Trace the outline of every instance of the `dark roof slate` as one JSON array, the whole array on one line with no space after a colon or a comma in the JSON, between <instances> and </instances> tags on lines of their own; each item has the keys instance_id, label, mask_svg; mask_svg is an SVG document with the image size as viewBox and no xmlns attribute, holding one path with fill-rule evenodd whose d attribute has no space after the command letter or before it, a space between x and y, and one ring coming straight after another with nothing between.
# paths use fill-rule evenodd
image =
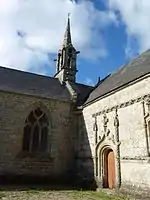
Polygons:
<instances>
[{"instance_id":1,"label":"dark roof slate","mask_svg":"<svg viewBox=\"0 0 150 200\"><path fill-rule=\"evenodd\" d=\"M0 67L0 90L3 91L13 92L17 93L30 95L48 98L61 100L66 101L70 101L70 95L66 87L61 85L58 79L50 77L39 75L31 73L7 68L3 67Z\"/></svg>"},{"instance_id":2,"label":"dark roof slate","mask_svg":"<svg viewBox=\"0 0 150 200\"><path fill-rule=\"evenodd\" d=\"M86 102L84 103L86 104L114 90L135 80L149 73L150 73L150 49L149 49L133 60L117 70L116 72L111 74L103 81L99 84L99 86L94 89L89 96Z\"/></svg>"},{"instance_id":3,"label":"dark roof slate","mask_svg":"<svg viewBox=\"0 0 150 200\"><path fill-rule=\"evenodd\" d=\"M93 89L93 87L91 86L86 85L78 83L72 83L70 82L71 85L74 90L76 91L77 95L77 100L76 105L81 106L86 100Z\"/></svg>"}]
</instances>

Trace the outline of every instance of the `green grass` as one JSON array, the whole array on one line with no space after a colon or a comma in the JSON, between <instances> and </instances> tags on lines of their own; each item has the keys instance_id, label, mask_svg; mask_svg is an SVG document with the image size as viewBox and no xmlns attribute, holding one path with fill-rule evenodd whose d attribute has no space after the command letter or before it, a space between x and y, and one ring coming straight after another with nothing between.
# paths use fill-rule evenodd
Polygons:
<instances>
[{"instance_id":1,"label":"green grass","mask_svg":"<svg viewBox=\"0 0 150 200\"><path fill-rule=\"evenodd\" d=\"M102 200L127 200L127 198L125 197L120 197L115 195L109 194L108 194L102 191L72 191L72 194L75 198L80 199L96 200L99 200L97 199Z\"/></svg>"},{"instance_id":2,"label":"green grass","mask_svg":"<svg viewBox=\"0 0 150 200\"><path fill-rule=\"evenodd\" d=\"M63 199L70 200L108 200L128 200L128 198L119 196L114 194L108 194L107 192L101 191L90 191L66 190L46 190L48 191L37 189L28 189L30 190L16 191L18 190L10 191L0 191L0 199L4 199L2 198L5 197L5 200L12 195L12 200L15 199L26 199L30 200L30 197L32 200L34 196L37 200L43 200L43 199L47 200L49 199L53 199L52 197L53 195L59 199L59 200Z\"/></svg>"}]
</instances>

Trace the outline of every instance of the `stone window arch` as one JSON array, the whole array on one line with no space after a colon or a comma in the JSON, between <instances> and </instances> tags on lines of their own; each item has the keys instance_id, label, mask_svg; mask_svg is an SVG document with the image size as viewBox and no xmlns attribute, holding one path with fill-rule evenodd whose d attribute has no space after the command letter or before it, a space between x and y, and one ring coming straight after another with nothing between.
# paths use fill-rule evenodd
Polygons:
<instances>
[{"instance_id":1,"label":"stone window arch","mask_svg":"<svg viewBox=\"0 0 150 200\"><path fill-rule=\"evenodd\" d=\"M119 143L115 144L113 141L109 140L104 136L101 140L96 146L95 153L95 172L96 178L100 187L103 188L105 186L104 179L106 171L104 170L105 166L105 156L108 156L107 152L113 151L114 153L114 160L115 166L114 164L115 170L115 176L116 176L115 180L116 184L115 184L117 189L118 188L121 186L121 173L120 162L120 158Z\"/></svg>"},{"instance_id":2,"label":"stone window arch","mask_svg":"<svg viewBox=\"0 0 150 200\"><path fill-rule=\"evenodd\" d=\"M37 109L32 110L28 116L25 121L23 132L23 139L22 150L25 152L33 153L36 152L46 152L48 147L48 140L49 124L47 116L45 112L39 107L35 108Z\"/></svg>"}]
</instances>

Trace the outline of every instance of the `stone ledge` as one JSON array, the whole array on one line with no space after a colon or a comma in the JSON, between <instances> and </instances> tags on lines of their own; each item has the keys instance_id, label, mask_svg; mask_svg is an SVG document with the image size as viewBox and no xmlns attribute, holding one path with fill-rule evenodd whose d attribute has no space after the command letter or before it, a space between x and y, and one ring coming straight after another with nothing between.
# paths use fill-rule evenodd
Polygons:
<instances>
[{"instance_id":1,"label":"stone ledge","mask_svg":"<svg viewBox=\"0 0 150 200\"><path fill-rule=\"evenodd\" d=\"M122 157L121 160L121 162L137 162L146 163L150 163L150 157Z\"/></svg>"}]
</instances>

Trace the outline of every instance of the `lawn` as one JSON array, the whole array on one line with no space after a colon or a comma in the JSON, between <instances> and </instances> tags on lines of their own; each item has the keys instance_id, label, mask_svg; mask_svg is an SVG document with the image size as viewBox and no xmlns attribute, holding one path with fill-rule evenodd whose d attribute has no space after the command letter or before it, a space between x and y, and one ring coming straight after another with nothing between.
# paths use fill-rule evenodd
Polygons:
<instances>
[{"instance_id":1,"label":"lawn","mask_svg":"<svg viewBox=\"0 0 150 200\"><path fill-rule=\"evenodd\" d=\"M86 191L68 190L39 190L35 189L25 190L19 190L14 189L10 190L1 190L0 193L0 199L3 200L82 200L124 200L129 198L118 197L112 194L107 194L106 192L100 191Z\"/></svg>"}]
</instances>

